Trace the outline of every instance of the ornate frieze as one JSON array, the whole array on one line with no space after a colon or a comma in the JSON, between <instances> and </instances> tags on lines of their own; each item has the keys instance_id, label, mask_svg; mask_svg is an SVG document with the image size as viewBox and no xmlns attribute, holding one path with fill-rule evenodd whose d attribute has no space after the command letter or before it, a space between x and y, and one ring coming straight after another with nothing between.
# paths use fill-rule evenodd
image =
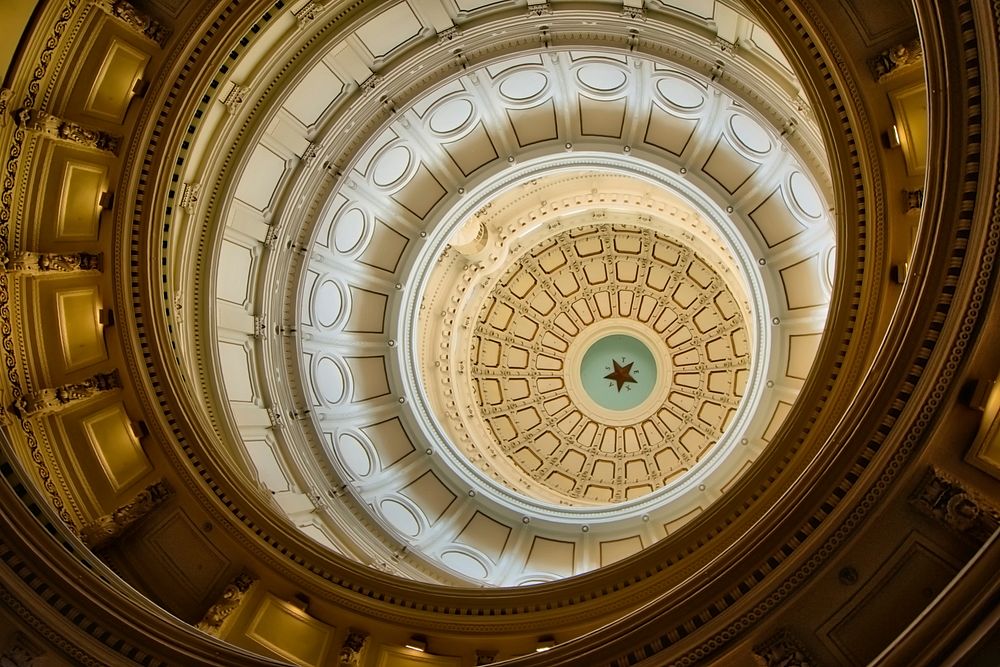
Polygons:
<instances>
[{"instance_id":1,"label":"ornate frieze","mask_svg":"<svg viewBox=\"0 0 1000 667\"><path fill-rule=\"evenodd\" d=\"M24 108L17 112L16 117L17 123L26 130L48 136L63 141L108 152L117 155L121 142L121 137L83 126L77 123L63 119L53 114L32 108Z\"/></svg>"},{"instance_id":2,"label":"ornate frieze","mask_svg":"<svg viewBox=\"0 0 1000 667\"><path fill-rule=\"evenodd\" d=\"M0 127L6 126L9 121L9 117L11 112L10 106L13 99L13 91L8 88L0 88Z\"/></svg>"},{"instance_id":3,"label":"ornate frieze","mask_svg":"<svg viewBox=\"0 0 1000 667\"><path fill-rule=\"evenodd\" d=\"M361 656L368 639L368 633L362 630L350 628L346 637L342 645L339 657L339 665L342 667L356 667L361 664Z\"/></svg>"},{"instance_id":4,"label":"ornate frieze","mask_svg":"<svg viewBox=\"0 0 1000 667\"><path fill-rule=\"evenodd\" d=\"M919 38L903 44L898 44L877 54L870 62L871 68L877 82L881 82L899 69L906 66L921 63L923 59L923 53Z\"/></svg>"},{"instance_id":5,"label":"ornate frieze","mask_svg":"<svg viewBox=\"0 0 1000 667\"><path fill-rule=\"evenodd\" d=\"M815 663L808 655L799 641L786 630L782 630L754 647L753 652L756 662L761 667L814 667Z\"/></svg>"},{"instance_id":6,"label":"ornate frieze","mask_svg":"<svg viewBox=\"0 0 1000 667\"><path fill-rule=\"evenodd\" d=\"M102 270L102 255L82 252L76 253L41 253L26 251L21 251L4 258L5 269L9 272L33 275L46 274L57 274L69 272L98 272Z\"/></svg>"},{"instance_id":7,"label":"ornate frieze","mask_svg":"<svg viewBox=\"0 0 1000 667\"><path fill-rule=\"evenodd\" d=\"M95 551L106 547L114 541L120 538L133 526L148 515L168 498L172 492L170 488L163 480L147 487L126 504L84 526L80 531L81 537L86 545Z\"/></svg>"},{"instance_id":8,"label":"ornate frieze","mask_svg":"<svg viewBox=\"0 0 1000 667\"><path fill-rule=\"evenodd\" d=\"M101 9L124 23L133 31L144 36L157 44L162 48L170 37L171 31L168 27L150 15L137 9L133 4L124 0L97 0L96 5Z\"/></svg>"},{"instance_id":9,"label":"ornate frieze","mask_svg":"<svg viewBox=\"0 0 1000 667\"><path fill-rule=\"evenodd\" d=\"M55 388L46 388L23 394L13 403L12 408L23 417L44 415L60 411L73 404L93 397L101 393L121 388L122 384L117 369L108 373L98 373L81 382L65 384Z\"/></svg>"},{"instance_id":10,"label":"ornate frieze","mask_svg":"<svg viewBox=\"0 0 1000 667\"><path fill-rule=\"evenodd\" d=\"M248 573L243 572L224 588L218 600L207 610L202 619L197 623L196 627L206 633L218 636L225 622L239 607L257 580Z\"/></svg>"},{"instance_id":11,"label":"ornate frieze","mask_svg":"<svg viewBox=\"0 0 1000 667\"><path fill-rule=\"evenodd\" d=\"M969 489L960 482L935 467L931 467L928 471L910 499L911 504L922 513L939 521L955 531L969 536L978 541L983 542L1000 526L1000 512L981 495Z\"/></svg>"}]
</instances>

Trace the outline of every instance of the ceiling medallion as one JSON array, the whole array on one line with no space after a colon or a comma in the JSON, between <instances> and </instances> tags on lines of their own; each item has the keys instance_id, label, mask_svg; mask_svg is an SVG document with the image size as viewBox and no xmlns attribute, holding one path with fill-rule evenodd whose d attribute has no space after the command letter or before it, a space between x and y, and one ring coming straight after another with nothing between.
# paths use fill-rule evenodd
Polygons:
<instances>
[{"instance_id":1,"label":"ceiling medallion","mask_svg":"<svg viewBox=\"0 0 1000 667\"><path fill-rule=\"evenodd\" d=\"M478 444L486 462L505 457L522 481L521 490L529 495L541 487L567 504L617 503L649 494L692 467L720 438L737 410L750 364L749 333L735 293L707 262L676 238L639 227L590 225L564 231L541 241L514 257L482 301L475 319L468 388L490 442Z\"/></svg>"}]
</instances>

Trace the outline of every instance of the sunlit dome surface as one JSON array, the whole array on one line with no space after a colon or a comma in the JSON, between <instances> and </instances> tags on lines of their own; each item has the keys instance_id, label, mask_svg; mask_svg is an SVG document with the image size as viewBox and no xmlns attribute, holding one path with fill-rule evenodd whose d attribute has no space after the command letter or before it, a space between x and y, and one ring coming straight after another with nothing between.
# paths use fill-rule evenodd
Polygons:
<instances>
[{"instance_id":1,"label":"sunlit dome surface","mask_svg":"<svg viewBox=\"0 0 1000 667\"><path fill-rule=\"evenodd\" d=\"M287 225L300 229L285 255L269 256L260 287L239 286L225 270L217 276L217 298L259 289L272 309L264 321L296 323L252 360L220 334L217 351L232 421L255 473L293 523L331 550L404 576L450 584L522 585L559 579L610 564L671 535L725 493L764 450L792 406L818 347L830 297L834 235L825 202L829 188L821 154L798 155L816 141L793 144L746 101L689 69L623 53L550 49L543 53L500 57L437 80L410 99L393 101L388 121L359 135L348 152L334 148L366 120L346 112L295 176L284 175L266 138L250 148L229 211L268 210L275 205L266 184L288 183L297 193L285 206ZM277 393L299 392L309 411L271 411L265 431L246 407L245 365L257 365ZM307 95L312 73L284 93L278 114L306 115L317 105ZM238 233L227 230L219 250L223 265L240 254ZM803 116L800 132L813 132Z\"/></svg>"}]
</instances>

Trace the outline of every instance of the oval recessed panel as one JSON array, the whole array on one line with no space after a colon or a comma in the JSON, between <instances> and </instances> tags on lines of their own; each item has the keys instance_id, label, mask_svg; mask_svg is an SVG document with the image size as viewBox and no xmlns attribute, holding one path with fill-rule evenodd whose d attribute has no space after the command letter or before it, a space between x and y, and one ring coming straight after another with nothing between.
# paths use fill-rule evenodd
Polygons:
<instances>
[{"instance_id":1,"label":"oval recessed panel","mask_svg":"<svg viewBox=\"0 0 1000 667\"><path fill-rule=\"evenodd\" d=\"M812 184L806 176L800 172L794 172L790 178L790 186L792 197L799 208L808 216L812 218L818 218L822 215L823 209L823 205L818 193Z\"/></svg>"},{"instance_id":2,"label":"oval recessed panel","mask_svg":"<svg viewBox=\"0 0 1000 667\"><path fill-rule=\"evenodd\" d=\"M689 110L697 109L705 103L705 95L701 88L692 83L682 79L669 77L658 80L656 84L656 88L666 101L679 108Z\"/></svg>"},{"instance_id":3,"label":"oval recessed panel","mask_svg":"<svg viewBox=\"0 0 1000 667\"><path fill-rule=\"evenodd\" d=\"M730 120L730 126L736 138L743 146L752 151L758 153L765 153L771 149L772 144L767 132L757 123L745 115L739 114L734 114Z\"/></svg>"},{"instance_id":4,"label":"oval recessed panel","mask_svg":"<svg viewBox=\"0 0 1000 667\"><path fill-rule=\"evenodd\" d=\"M487 568L477 559L467 554L457 551L447 551L441 554L441 559L447 566L464 575L474 579L485 579L488 573Z\"/></svg>"},{"instance_id":5,"label":"oval recessed panel","mask_svg":"<svg viewBox=\"0 0 1000 667\"><path fill-rule=\"evenodd\" d=\"M321 398L328 403L333 404L340 402L344 397L346 385L344 374L334 361L328 357L324 357L317 364L315 370L315 381L317 390Z\"/></svg>"},{"instance_id":6,"label":"oval recessed panel","mask_svg":"<svg viewBox=\"0 0 1000 667\"><path fill-rule=\"evenodd\" d=\"M589 64L580 68L577 73L578 80L585 86L593 90L601 92L613 91L622 87L627 82L627 75L617 68L606 64Z\"/></svg>"},{"instance_id":7,"label":"oval recessed panel","mask_svg":"<svg viewBox=\"0 0 1000 667\"><path fill-rule=\"evenodd\" d=\"M453 99L442 104L432 113L429 123L431 130L440 134L451 132L460 128L471 118L474 110L473 104L465 99Z\"/></svg>"},{"instance_id":8,"label":"oval recessed panel","mask_svg":"<svg viewBox=\"0 0 1000 667\"><path fill-rule=\"evenodd\" d=\"M344 253L349 252L357 247L364 235L366 224L365 214L359 209L353 208L343 214L336 224L334 232L334 246L337 251Z\"/></svg>"},{"instance_id":9,"label":"oval recessed panel","mask_svg":"<svg viewBox=\"0 0 1000 667\"><path fill-rule=\"evenodd\" d=\"M501 94L511 100L518 101L526 100L534 97L543 91L548 82L547 78L540 72L527 71L514 73L506 78L500 85L499 89Z\"/></svg>"},{"instance_id":10,"label":"oval recessed panel","mask_svg":"<svg viewBox=\"0 0 1000 667\"><path fill-rule=\"evenodd\" d=\"M372 176L372 180L376 185L384 187L397 182L406 172L410 165L412 157L410 151L404 146L396 146L383 153L377 161Z\"/></svg>"},{"instance_id":11,"label":"oval recessed panel","mask_svg":"<svg viewBox=\"0 0 1000 667\"><path fill-rule=\"evenodd\" d=\"M405 536L416 537L420 531L420 527L419 522L413 512L400 502L390 499L382 500L379 506L386 521Z\"/></svg>"},{"instance_id":12,"label":"oval recessed panel","mask_svg":"<svg viewBox=\"0 0 1000 667\"><path fill-rule=\"evenodd\" d=\"M339 438L337 452L339 457L346 467L359 476L362 477L369 475L373 469L373 461L366 447L362 444L358 438L350 434L344 434Z\"/></svg>"},{"instance_id":13,"label":"oval recessed panel","mask_svg":"<svg viewBox=\"0 0 1000 667\"><path fill-rule=\"evenodd\" d=\"M331 281L325 281L315 290L314 305L314 311L317 323L323 327L331 327L341 315L343 308L343 296L337 285Z\"/></svg>"}]
</instances>

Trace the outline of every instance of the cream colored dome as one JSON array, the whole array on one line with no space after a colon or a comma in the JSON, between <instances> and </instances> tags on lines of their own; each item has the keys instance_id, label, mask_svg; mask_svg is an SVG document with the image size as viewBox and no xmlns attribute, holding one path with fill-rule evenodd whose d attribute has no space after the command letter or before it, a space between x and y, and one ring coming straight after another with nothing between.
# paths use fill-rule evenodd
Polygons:
<instances>
[{"instance_id":1,"label":"cream colored dome","mask_svg":"<svg viewBox=\"0 0 1000 667\"><path fill-rule=\"evenodd\" d=\"M324 500L276 493L293 520L321 543L366 562L389 563L404 546L409 562L395 571L413 577L507 585L548 581L593 569L658 542L709 507L764 449L794 401L819 342L829 301L833 232L820 192L829 188L825 171L808 170L796 151L754 111L701 75L644 58L590 51L555 50L542 54L499 59L425 87L411 101L395 101L391 118L355 137L353 152L336 149L337 137L315 137L322 150L292 179L275 170L268 136L241 151L249 157L229 190L228 211L271 210L285 186L318 203L310 208L280 206L288 234L305 254L267 255L239 288L236 267L216 273L217 297L223 309L231 294L262 294L263 320L278 321L296 312L295 332L248 366L292 404L310 406L270 429L280 446L254 444L246 450L261 479L292 477L311 490L329 488L374 531L360 531ZM639 244L644 284L623 318L625 273L597 274L579 261L561 271L547 260L533 264L553 314L563 310L583 328L569 281L592 293L601 280L612 280L587 306L611 327L625 321L665 363L655 398L634 414L584 416L568 406L588 403L573 377L564 373L563 414L531 384L516 413L489 393L518 396L513 369L525 349L529 364L561 365L583 353L568 346L554 357L540 352L560 321L531 316L510 280L539 244L556 244L579 256L591 251L573 240L587 226L619 244ZM257 418L243 419L245 353L228 344L221 329L217 354L238 441L261 444ZM629 250L610 244L598 266L625 268ZM220 257L239 255L239 231L221 228ZM298 281L295 303L254 281ZM643 297L672 304L648 322ZM489 308L503 300L511 318ZM505 382L490 384L491 363ZM294 87L281 100L304 100ZM347 112L340 127L360 121ZM689 361L696 374L677 370ZM327 155L342 165L335 173Z\"/></svg>"}]
</instances>

